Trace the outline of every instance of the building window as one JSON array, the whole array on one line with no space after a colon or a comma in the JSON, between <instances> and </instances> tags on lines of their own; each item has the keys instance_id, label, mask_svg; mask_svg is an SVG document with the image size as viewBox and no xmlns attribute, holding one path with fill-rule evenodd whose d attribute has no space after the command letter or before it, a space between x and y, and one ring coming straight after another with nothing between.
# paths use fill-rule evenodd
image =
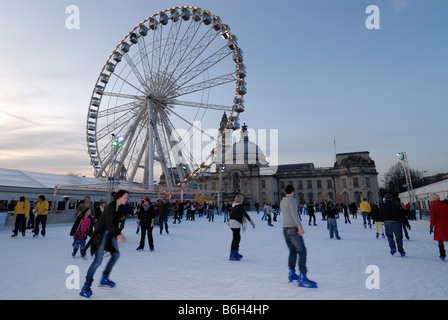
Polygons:
<instances>
[{"instance_id":1,"label":"building window","mask_svg":"<svg viewBox=\"0 0 448 320\"><path fill-rule=\"evenodd\" d=\"M262 189L266 188L266 181L265 180L261 180L261 187Z\"/></svg>"},{"instance_id":2,"label":"building window","mask_svg":"<svg viewBox=\"0 0 448 320\"><path fill-rule=\"evenodd\" d=\"M233 176L233 189L240 189L240 177L238 173L235 173Z\"/></svg>"},{"instance_id":3,"label":"building window","mask_svg":"<svg viewBox=\"0 0 448 320\"><path fill-rule=\"evenodd\" d=\"M312 189L313 188L312 185L312 181L311 180L307 180L307 189Z\"/></svg>"},{"instance_id":4,"label":"building window","mask_svg":"<svg viewBox=\"0 0 448 320\"><path fill-rule=\"evenodd\" d=\"M332 180L327 180L327 189L333 189L332 182Z\"/></svg>"},{"instance_id":5,"label":"building window","mask_svg":"<svg viewBox=\"0 0 448 320\"><path fill-rule=\"evenodd\" d=\"M301 190L303 189L302 181L300 179L298 182L298 189Z\"/></svg>"},{"instance_id":6,"label":"building window","mask_svg":"<svg viewBox=\"0 0 448 320\"><path fill-rule=\"evenodd\" d=\"M366 178L366 187L371 187L370 182L370 178Z\"/></svg>"},{"instance_id":7,"label":"building window","mask_svg":"<svg viewBox=\"0 0 448 320\"><path fill-rule=\"evenodd\" d=\"M345 188L347 187L347 184L346 179L342 179L342 187Z\"/></svg>"},{"instance_id":8,"label":"building window","mask_svg":"<svg viewBox=\"0 0 448 320\"><path fill-rule=\"evenodd\" d=\"M285 188L284 181L280 181L280 190L284 190Z\"/></svg>"},{"instance_id":9,"label":"building window","mask_svg":"<svg viewBox=\"0 0 448 320\"><path fill-rule=\"evenodd\" d=\"M353 181L354 187L359 187L359 183L358 178L353 178Z\"/></svg>"}]
</instances>

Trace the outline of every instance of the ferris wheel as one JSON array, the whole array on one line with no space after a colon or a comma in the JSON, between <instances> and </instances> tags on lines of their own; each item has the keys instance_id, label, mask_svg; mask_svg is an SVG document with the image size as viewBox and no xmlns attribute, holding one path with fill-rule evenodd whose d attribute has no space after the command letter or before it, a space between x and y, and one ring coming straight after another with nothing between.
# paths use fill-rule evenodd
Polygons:
<instances>
[{"instance_id":1,"label":"ferris wheel","mask_svg":"<svg viewBox=\"0 0 448 320\"><path fill-rule=\"evenodd\" d=\"M105 63L96 82L91 98L87 118L86 130L88 151L95 176L126 180L152 186L157 174L163 175L166 186L171 187L189 183L194 178L209 168L213 162L215 151L220 142L218 136L211 135L208 129L217 127L223 113L229 114L226 129L239 129L239 114L244 111L245 80L246 74L242 51L238 46L237 39L219 17L204 9L188 6L178 6L158 12L140 23L126 35L113 51Z\"/></svg>"}]
</instances>

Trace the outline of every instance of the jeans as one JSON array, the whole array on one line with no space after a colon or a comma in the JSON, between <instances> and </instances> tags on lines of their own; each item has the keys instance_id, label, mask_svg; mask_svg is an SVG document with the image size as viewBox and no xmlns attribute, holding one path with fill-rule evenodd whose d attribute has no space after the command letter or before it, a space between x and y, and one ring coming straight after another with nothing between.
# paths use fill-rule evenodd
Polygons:
<instances>
[{"instance_id":1,"label":"jeans","mask_svg":"<svg viewBox=\"0 0 448 320\"><path fill-rule=\"evenodd\" d=\"M93 280L94 273L101 263L103 259L105 246L109 236L110 236L108 231L106 231L103 237L100 247L96 251L94 260L88 270L86 278L86 282L92 282ZM118 251L118 244L116 238L112 236L112 245L116 251L112 254L106 267L102 274L109 275L114 265L119 258L120 255Z\"/></svg>"},{"instance_id":2,"label":"jeans","mask_svg":"<svg viewBox=\"0 0 448 320\"><path fill-rule=\"evenodd\" d=\"M298 230L299 229L296 228L292 229L284 229L283 231L286 243L289 249L288 265L290 269L294 269L297 262L297 254L298 256L298 266L300 273L306 276L307 272L306 263L306 257L307 253L303 238L297 234Z\"/></svg>"},{"instance_id":3,"label":"jeans","mask_svg":"<svg viewBox=\"0 0 448 320\"><path fill-rule=\"evenodd\" d=\"M368 220L369 227L370 225L371 227L370 217L370 213L368 212L362 212L363 221L363 225L366 226L366 220Z\"/></svg>"},{"instance_id":4,"label":"jeans","mask_svg":"<svg viewBox=\"0 0 448 320\"><path fill-rule=\"evenodd\" d=\"M338 232L336 219L334 218L328 218L327 224L328 223L330 237L331 239L335 236L338 239L340 239Z\"/></svg>"},{"instance_id":5,"label":"jeans","mask_svg":"<svg viewBox=\"0 0 448 320\"><path fill-rule=\"evenodd\" d=\"M402 225L400 221L386 221L384 222L385 228L385 232L388 240L389 246L391 250L395 250L398 249L398 252L402 253L404 252L402 238L403 238L402 229ZM394 238L394 234L395 236L395 241Z\"/></svg>"}]
</instances>

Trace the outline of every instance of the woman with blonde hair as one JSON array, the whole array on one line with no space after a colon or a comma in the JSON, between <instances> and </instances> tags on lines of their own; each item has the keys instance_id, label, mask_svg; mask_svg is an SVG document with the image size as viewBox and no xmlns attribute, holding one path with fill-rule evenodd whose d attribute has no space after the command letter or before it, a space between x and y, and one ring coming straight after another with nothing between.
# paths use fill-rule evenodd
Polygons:
<instances>
[{"instance_id":1,"label":"woman with blonde hair","mask_svg":"<svg viewBox=\"0 0 448 320\"><path fill-rule=\"evenodd\" d=\"M237 194L232 205L232 209L230 215L229 225L232 231L233 235L229 260L234 261L239 261L243 256L239 252L239 245L241 238L240 231L242 227L244 232L245 228L245 224L247 219L254 229L255 225L245 210L243 204L243 197L241 194Z\"/></svg>"}]
</instances>

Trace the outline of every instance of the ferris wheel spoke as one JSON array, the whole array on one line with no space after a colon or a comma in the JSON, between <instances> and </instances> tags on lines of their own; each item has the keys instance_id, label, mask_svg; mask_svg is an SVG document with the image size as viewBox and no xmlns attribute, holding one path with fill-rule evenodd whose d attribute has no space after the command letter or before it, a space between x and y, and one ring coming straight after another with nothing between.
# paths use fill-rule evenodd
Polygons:
<instances>
[{"instance_id":1,"label":"ferris wheel spoke","mask_svg":"<svg viewBox=\"0 0 448 320\"><path fill-rule=\"evenodd\" d=\"M216 139L216 138L210 135L200 127L196 125L192 122L186 119L185 118L174 111L172 110L170 110L171 113L175 115L180 119L182 120L193 128L200 131L201 133L205 135L211 139L215 141Z\"/></svg>"},{"instance_id":2,"label":"ferris wheel spoke","mask_svg":"<svg viewBox=\"0 0 448 320\"><path fill-rule=\"evenodd\" d=\"M216 33L212 32L212 29L209 29L207 33L202 36L196 43L190 42L185 54L180 60L173 72L170 79L171 86L166 89L168 90L173 87L192 66L195 62L201 55L219 35Z\"/></svg>"},{"instance_id":3,"label":"ferris wheel spoke","mask_svg":"<svg viewBox=\"0 0 448 320\"><path fill-rule=\"evenodd\" d=\"M127 103L119 105L108 109L98 111L98 118L102 118L106 117L131 111L135 108L139 106L139 104L134 101L132 102Z\"/></svg>"},{"instance_id":4,"label":"ferris wheel spoke","mask_svg":"<svg viewBox=\"0 0 448 320\"><path fill-rule=\"evenodd\" d=\"M166 82L169 82L173 80L174 75L180 67L182 63L186 56L188 56L187 52L192 44L194 39L198 33L200 29L200 23L195 23L195 21L191 20L190 24L184 33L178 45L173 54L172 58L175 62L171 68L171 72L167 72L168 77Z\"/></svg>"},{"instance_id":5,"label":"ferris wheel spoke","mask_svg":"<svg viewBox=\"0 0 448 320\"><path fill-rule=\"evenodd\" d=\"M202 91L209 89L213 87L220 86L232 82L236 81L236 76L234 73L230 73L230 74L219 76L215 78L200 82L181 88L172 91L166 95L169 99L173 99L181 96L190 94L195 92Z\"/></svg>"},{"instance_id":6,"label":"ferris wheel spoke","mask_svg":"<svg viewBox=\"0 0 448 320\"><path fill-rule=\"evenodd\" d=\"M113 75L131 87L138 91L143 95L145 96L147 94L139 88L138 88L131 83L126 79L122 77L116 73L112 73L112 75Z\"/></svg>"},{"instance_id":7,"label":"ferris wheel spoke","mask_svg":"<svg viewBox=\"0 0 448 320\"><path fill-rule=\"evenodd\" d=\"M151 73L151 66L148 59L148 53L146 49L145 37L140 37L139 41L138 41L140 60L142 67L146 83L150 83Z\"/></svg>"},{"instance_id":8,"label":"ferris wheel spoke","mask_svg":"<svg viewBox=\"0 0 448 320\"><path fill-rule=\"evenodd\" d=\"M140 83L140 84L144 89L145 87L145 91L148 91L148 88L147 83L143 77L140 72L137 68L130 56L129 56L128 53L124 54L124 57L127 63L130 67L132 71Z\"/></svg>"},{"instance_id":9,"label":"ferris wheel spoke","mask_svg":"<svg viewBox=\"0 0 448 320\"><path fill-rule=\"evenodd\" d=\"M175 69L175 76L177 77L181 76L185 69L187 68L197 60L205 50L219 35L210 28L196 43L190 42L189 46L186 51L186 53L181 59L177 65Z\"/></svg>"},{"instance_id":10,"label":"ferris wheel spoke","mask_svg":"<svg viewBox=\"0 0 448 320\"><path fill-rule=\"evenodd\" d=\"M232 110L232 106L227 106L214 104L195 102L189 101L185 101L173 99L165 99L166 103L170 105L181 106L191 107L196 108L201 108L211 110L217 110L226 112L231 112Z\"/></svg>"},{"instance_id":11,"label":"ferris wheel spoke","mask_svg":"<svg viewBox=\"0 0 448 320\"><path fill-rule=\"evenodd\" d=\"M195 64L190 64L176 80L173 84L177 84L177 86L181 87L192 81L201 75L208 71L233 53L226 47L222 47L222 48L214 52L207 57L200 61ZM166 92L169 92L174 86L166 87Z\"/></svg>"},{"instance_id":12,"label":"ferris wheel spoke","mask_svg":"<svg viewBox=\"0 0 448 320\"><path fill-rule=\"evenodd\" d=\"M179 172L179 180L182 181L185 177L189 175L193 169L197 164L196 160L191 150L190 146L186 145L182 137L179 136L175 130L170 130L170 141L172 144L173 153L176 158L177 162L176 161L176 166ZM174 128L170 121L168 117L166 117L166 120L169 124L165 127L170 128ZM188 171L184 173L184 169Z\"/></svg>"},{"instance_id":13,"label":"ferris wheel spoke","mask_svg":"<svg viewBox=\"0 0 448 320\"><path fill-rule=\"evenodd\" d=\"M120 98L136 100L144 101L145 97L143 96L127 94L122 93L110 92L105 92L104 91L103 96L117 97Z\"/></svg>"},{"instance_id":14,"label":"ferris wheel spoke","mask_svg":"<svg viewBox=\"0 0 448 320\"><path fill-rule=\"evenodd\" d=\"M177 58L178 61L181 61L185 52L185 48L188 48L189 44L197 33L200 28L188 28L184 34L183 34L179 43L176 43L179 38L181 28L183 21L179 23L172 24L172 26L178 26L173 32L173 41L169 35L167 39L167 47L171 47L171 53L166 60L164 64L163 77L161 84L165 87L171 82L173 77L173 73L177 68L177 64L175 68L170 67L174 64L173 60ZM183 48L182 56L179 53L179 48ZM170 29L170 35L171 33L173 29Z\"/></svg>"}]
</instances>

